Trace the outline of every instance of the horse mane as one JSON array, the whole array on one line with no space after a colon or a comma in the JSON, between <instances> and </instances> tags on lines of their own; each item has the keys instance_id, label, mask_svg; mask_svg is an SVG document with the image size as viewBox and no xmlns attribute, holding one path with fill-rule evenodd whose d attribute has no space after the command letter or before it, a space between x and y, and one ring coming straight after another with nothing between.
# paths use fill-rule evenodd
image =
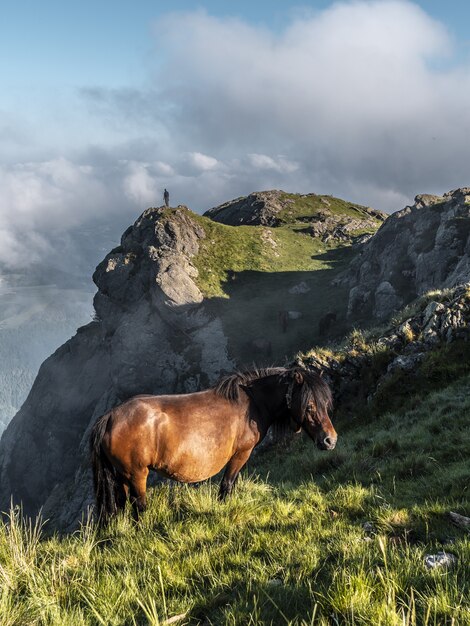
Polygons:
<instances>
[{"instance_id":1,"label":"horse mane","mask_svg":"<svg viewBox=\"0 0 470 626\"><path fill-rule=\"evenodd\" d=\"M332 406L332 394L329 386L322 376L312 370L308 370L297 366L290 368L280 367L258 368L248 371L241 372L239 371L221 378L213 388L216 394L223 398L234 402L238 402L240 398L240 387L249 384L253 381L275 375L280 376L280 381L290 383L294 382L297 374L301 381L301 411L304 416L310 404L314 404L318 412L323 416Z\"/></svg>"},{"instance_id":2,"label":"horse mane","mask_svg":"<svg viewBox=\"0 0 470 626\"><path fill-rule=\"evenodd\" d=\"M221 378L215 385L213 388L214 392L220 397L234 402L238 402L240 398L240 387L259 379L274 375L285 375L289 370L282 367L272 367L268 368L256 368L252 370L242 372L238 371L234 373Z\"/></svg>"},{"instance_id":3,"label":"horse mane","mask_svg":"<svg viewBox=\"0 0 470 626\"><path fill-rule=\"evenodd\" d=\"M314 404L318 413L325 416L332 407L333 403L332 393L328 384L322 376L313 370L304 369L299 366L287 371L294 375L298 372L304 380L301 389L301 411L303 416L311 403Z\"/></svg>"}]
</instances>

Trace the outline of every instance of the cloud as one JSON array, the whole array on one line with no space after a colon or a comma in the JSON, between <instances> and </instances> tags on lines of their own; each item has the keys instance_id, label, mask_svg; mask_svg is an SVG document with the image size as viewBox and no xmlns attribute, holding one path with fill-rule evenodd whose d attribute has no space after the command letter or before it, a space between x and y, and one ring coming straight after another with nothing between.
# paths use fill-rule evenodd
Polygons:
<instances>
[{"instance_id":1,"label":"cloud","mask_svg":"<svg viewBox=\"0 0 470 626\"><path fill-rule=\"evenodd\" d=\"M127 163L128 172L123 181L123 188L125 195L138 204L142 206L151 204L157 196L157 190L156 181L152 176L147 164L135 162Z\"/></svg>"},{"instance_id":2,"label":"cloud","mask_svg":"<svg viewBox=\"0 0 470 626\"><path fill-rule=\"evenodd\" d=\"M0 262L23 263L21 245L27 231L32 259L43 256L53 232L69 233L99 216L113 224L132 219L148 205L161 205L163 188L169 188L172 205L183 203L201 211L236 196L267 188L283 188L289 191L328 193L390 211L400 209L419 192L440 193L468 183L470 112L470 64L456 60L453 40L444 26L411 2L394 0L356 1L331 4L329 8L295 18L279 33L232 18L215 18L202 11L169 14L156 24L155 64L144 85L113 89L85 86L79 91L79 104L93 120L88 131L84 125L81 144L68 150L51 148L50 158L0 164ZM0 133L18 142L24 135L0 123ZM93 134L101 125L107 129L98 144Z\"/></svg>"},{"instance_id":3,"label":"cloud","mask_svg":"<svg viewBox=\"0 0 470 626\"><path fill-rule=\"evenodd\" d=\"M254 153L248 155L249 163L255 168L261 170L273 170L282 173L288 173L295 172L299 167L298 163L290 161L280 156L276 159L267 155Z\"/></svg>"},{"instance_id":4,"label":"cloud","mask_svg":"<svg viewBox=\"0 0 470 626\"><path fill-rule=\"evenodd\" d=\"M445 189L467 175L463 157L469 153L464 131L470 124L470 83L468 71L438 67L452 56L452 42L444 27L415 5L405 1L338 3L324 11L289 24L281 35L234 20L218 19L201 12L168 16L158 25L159 45L166 52L166 61L159 78L161 101L177 98L178 106L165 121L177 136L216 156L232 154L249 155L254 168L274 168L275 155L282 151L287 161L301 164L291 170L293 184L308 170L312 191L319 184L333 193L347 192L349 188L359 191L361 184L404 196L440 184Z\"/></svg>"},{"instance_id":5,"label":"cloud","mask_svg":"<svg viewBox=\"0 0 470 626\"><path fill-rule=\"evenodd\" d=\"M217 167L218 163L217 159L199 152L193 152L188 155L188 159L193 166L198 170L203 171L213 170Z\"/></svg>"},{"instance_id":6,"label":"cloud","mask_svg":"<svg viewBox=\"0 0 470 626\"><path fill-rule=\"evenodd\" d=\"M270 183L293 190L332 193L365 203L380 202L379 208L390 210L401 208L393 202L410 200L418 191L441 192L466 183L469 148L466 138L470 125L470 67L456 64L453 41L444 26L410 1L387 0L334 3L329 8L292 20L280 34L230 18L215 18L202 11L167 15L155 25L158 64L145 89L95 90L90 95L98 104L96 112L106 103L106 116L134 123L133 129L159 129L161 155L182 176L196 176L207 170L217 171L220 183L234 180L224 168L229 166L239 182L239 194L254 179L256 189Z\"/></svg>"}]
</instances>

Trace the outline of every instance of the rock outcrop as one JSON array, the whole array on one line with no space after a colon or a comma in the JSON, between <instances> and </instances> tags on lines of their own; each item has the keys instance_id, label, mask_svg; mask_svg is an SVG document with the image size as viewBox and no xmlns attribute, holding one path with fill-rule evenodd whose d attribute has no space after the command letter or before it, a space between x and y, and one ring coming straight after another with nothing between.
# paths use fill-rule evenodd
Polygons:
<instances>
[{"instance_id":1,"label":"rock outcrop","mask_svg":"<svg viewBox=\"0 0 470 626\"><path fill-rule=\"evenodd\" d=\"M206 211L204 215L214 221L233 226L242 225L252 225L277 226L279 221L277 216L288 204L284 198L284 192L276 190L255 192L245 197L241 197L230 201Z\"/></svg>"},{"instance_id":2,"label":"rock outcrop","mask_svg":"<svg viewBox=\"0 0 470 626\"><path fill-rule=\"evenodd\" d=\"M186 392L208 386L224 371L231 371L235 366L228 356L227 341L219 319L208 314L201 304L203 297L195 281L197 272L191 260L197 254L199 243L206 234L189 210L183 207L174 210L149 209L124 233L120 246L109 253L93 275L98 289L94 302L96 313L95 321L79 329L77 334L43 363L28 398L3 435L0 445L0 505L3 511L9 507L11 493L17 503L21 500L26 513L35 515L42 506L45 517L66 528L71 528L91 499L87 441L89 428L98 416L127 397L140 393Z\"/></svg>"},{"instance_id":3,"label":"rock outcrop","mask_svg":"<svg viewBox=\"0 0 470 626\"><path fill-rule=\"evenodd\" d=\"M470 356L470 283L439 292L431 292L403 310L398 318L385 330L373 332L366 338L363 333L354 330L345 346L336 352L329 350L314 350L301 359L300 364L319 371L326 375L332 385L337 409L347 416L349 408L361 403L371 406L373 411L386 409L387 405L383 401L383 390L394 381L402 385L403 377L412 382L414 376L419 375L423 362L437 350L453 345L466 346L464 353ZM470 372L470 361L458 364ZM453 371L450 365L449 372Z\"/></svg>"},{"instance_id":4,"label":"rock outcrop","mask_svg":"<svg viewBox=\"0 0 470 626\"><path fill-rule=\"evenodd\" d=\"M208 210L204 215L214 221L233 226L248 225L254 226L259 225L274 227L281 226L286 223L298 222L306 225L302 232L319 238L326 243L333 241L344 242L350 242L354 240L358 232L375 231L378 225L386 219L386 214L371 208L346 203L330 196L320 196L314 193L304 194L289 194L280 190L269 190L271 191L255 192L245 197L241 197ZM338 211L337 202L341 203Z\"/></svg>"},{"instance_id":5,"label":"rock outcrop","mask_svg":"<svg viewBox=\"0 0 470 626\"><path fill-rule=\"evenodd\" d=\"M455 286L470 280L470 188L462 188L448 193L441 197L424 194L416 197L414 204L390 216L371 239L361 247L361 252L348 269L336 282L350 286L348 313L349 318L385 320L404 305L430 289Z\"/></svg>"}]
</instances>

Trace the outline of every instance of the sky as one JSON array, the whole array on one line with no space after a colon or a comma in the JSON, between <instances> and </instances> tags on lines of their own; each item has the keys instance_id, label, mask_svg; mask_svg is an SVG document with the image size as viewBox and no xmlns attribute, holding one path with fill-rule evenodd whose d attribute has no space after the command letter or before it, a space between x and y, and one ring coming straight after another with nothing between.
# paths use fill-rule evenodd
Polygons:
<instances>
[{"instance_id":1,"label":"sky","mask_svg":"<svg viewBox=\"0 0 470 626\"><path fill-rule=\"evenodd\" d=\"M14 269L38 262L50 253L51 246L99 217L113 223L132 222L146 207L161 205L163 189L169 188L171 205L185 204L198 212L252 191L275 188L293 192L331 194L390 212L403 208L418 193L441 193L470 183L470 37L466 29L470 16L469 2L374 0L293 2L277 0L159 1L83 0L79 3L18 1L0 4L0 263Z\"/></svg>"}]
</instances>

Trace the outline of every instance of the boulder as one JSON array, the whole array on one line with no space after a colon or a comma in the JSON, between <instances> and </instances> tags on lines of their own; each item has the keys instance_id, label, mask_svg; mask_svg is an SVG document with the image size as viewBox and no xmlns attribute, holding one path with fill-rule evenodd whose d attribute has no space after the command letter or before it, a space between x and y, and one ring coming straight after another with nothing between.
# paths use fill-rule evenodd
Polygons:
<instances>
[{"instance_id":1,"label":"boulder","mask_svg":"<svg viewBox=\"0 0 470 626\"><path fill-rule=\"evenodd\" d=\"M391 313L399 310L402 304L402 300L398 296L394 288L389 281L382 281L377 287L374 294L375 303L374 312L375 317L380 320L385 320Z\"/></svg>"},{"instance_id":2,"label":"boulder","mask_svg":"<svg viewBox=\"0 0 470 626\"><path fill-rule=\"evenodd\" d=\"M424 194L417 196L413 205L391 215L382 225L374 236L360 247L348 269L335 280L337 284L348 285L349 291L348 315L350 319L366 319L372 316L379 320L383 320L392 315L398 308L430 290L457 286L470 280L470 188L461 188L439 196ZM371 297L375 302L372 308L370 304Z\"/></svg>"}]
</instances>

